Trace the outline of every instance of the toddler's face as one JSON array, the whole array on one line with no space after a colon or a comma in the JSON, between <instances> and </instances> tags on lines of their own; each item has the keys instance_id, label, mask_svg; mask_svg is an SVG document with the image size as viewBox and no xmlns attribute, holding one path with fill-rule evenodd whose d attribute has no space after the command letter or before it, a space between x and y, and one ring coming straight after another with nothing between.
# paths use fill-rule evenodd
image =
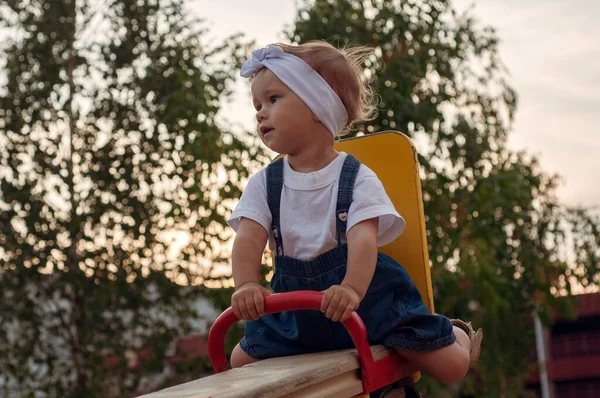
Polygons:
<instances>
[{"instance_id":1,"label":"toddler's face","mask_svg":"<svg viewBox=\"0 0 600 398\"><path fill-rule=\"evenodd\" d=\"M251 85L252 99L256 111L257 127L260 138L267 147L280 154L292 154L300 150L309 143L310 134L318 120L302 100L269 70L265 68L257 73Z\"/></svg>"}]
</instances>

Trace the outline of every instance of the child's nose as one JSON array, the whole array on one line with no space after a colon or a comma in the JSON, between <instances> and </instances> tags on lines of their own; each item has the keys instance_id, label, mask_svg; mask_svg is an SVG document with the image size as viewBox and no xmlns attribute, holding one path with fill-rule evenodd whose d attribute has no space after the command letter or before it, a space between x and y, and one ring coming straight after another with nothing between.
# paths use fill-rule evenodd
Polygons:
<instances>
[{"instance_id":1,"label":"child's nose","mask_svg":"<svg viewBox=\"0 0 600 398\"><path fill-rule=\"evenodd\" d=\"M266 113L264 109L264 108L262 109L256 113L256 118L258 123L260 123L264 120L266 119Z\"/></svg>"}]
</instances>

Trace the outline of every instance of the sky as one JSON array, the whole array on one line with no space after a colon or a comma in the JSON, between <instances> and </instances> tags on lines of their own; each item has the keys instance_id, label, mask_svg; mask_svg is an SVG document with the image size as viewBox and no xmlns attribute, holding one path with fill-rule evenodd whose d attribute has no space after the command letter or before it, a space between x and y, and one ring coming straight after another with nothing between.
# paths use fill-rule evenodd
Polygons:
<instances>
[{"instance_id":1,"label":"sky","mask_svg":"<svg viewBox=\"0 0 600 398\"><path fill-rule=\"evenodd\" d=\"M600 13L600 0L576 0L572 2L561 0L454 0L455 8L460 11L472 6L472 14L478 18L481 25L490 25L496 28L500 41L500 56L510 73L509 81L519 96L518 106L513 129L509 136L509 146L516 150L524 150L538 158L543 170L562 175L562 182L558 189L558 196L563 203L573 206L600 206L600 25L596 22ZM258 46L285 40L283 29L293 23L297 9L296 0L255 0L251 2L244 0L190 0L189 5L192 12L205 19L209 40L217 41L237 32L243 32L248 39L254 39ZM247 82L239 80L235 87L234 100L223 107L222 120L246 129L253 128L254 114L249 95Z\"/></svg>"}]
</instances>

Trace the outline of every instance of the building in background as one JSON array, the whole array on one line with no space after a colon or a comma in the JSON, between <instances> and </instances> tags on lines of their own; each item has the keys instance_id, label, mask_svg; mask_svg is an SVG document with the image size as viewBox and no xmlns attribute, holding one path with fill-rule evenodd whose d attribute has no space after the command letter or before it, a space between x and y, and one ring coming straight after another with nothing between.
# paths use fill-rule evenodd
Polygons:
<instances>
[{"instance_id":1,"label":"building in background","mask_svg":"<svg viewBox=\"0 0 600 398\"><path fill-rule=\"evenodd\" d=\"M544 330L544 339L546 344L547 368L551 398L593 398L600 397L600 293L578 295L580 300L576 310L576 319L555 318L555 322L551 327ZM528 390L535 393L537 397L542 397L541 393L539 373L532 373L527 380L527 386ZM533 359L537 361L537 355Z\"/></svg>"}]
</instances>

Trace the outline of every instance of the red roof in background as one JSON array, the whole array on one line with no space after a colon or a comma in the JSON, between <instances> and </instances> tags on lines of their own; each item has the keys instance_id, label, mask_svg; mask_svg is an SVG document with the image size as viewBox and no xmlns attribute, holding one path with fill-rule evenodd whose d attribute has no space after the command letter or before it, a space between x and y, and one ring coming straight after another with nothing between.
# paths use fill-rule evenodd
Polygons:
<instances>
[{"instance_id":1,"label":"red roof in background","mask_svg":"<svg viewBox=\"0 0 600 398\"><path fill-rule=\"evenodd\" d=\"M567 332L552 334L552 330L546 336L550 339L546 343L548 347L547 367L549 380L555 382L561 382L565 385L576 380L592 380L600 378L600 350L598 349L600 341L600 327L591 326L595 322L591 321L586 328ZM574 311L576 317L580 320L600 315L600 293L590 293L575 296L576 301ZM532 371L527 378L527 382L531 384L539 384L539 375L537 371ZM577 324L577 320L572 320L557 314L553 319L560 320L563 325Z\"/></svg>"},{"instance_id":2,"label":"red roof in background","mask_svg":"<svg viewBox=\"0 0 600 398\"><path fill-rule=\"evenodd\" d=\"M579 301L579 304L577 310L577 317L587 317L596 315L600 315L600 293L590 293L588 294L583 294L576 296Z\"/></svg>"},{"instance_id":3,"label":"red roof in background","mask_svg":"<svg viewBox=\"0 0 600 398\"><path fill-rule=\"evenodd\" d=\"M574 298L574 314L576 318L582 318L600 315L600 291L595 293L590 293L575 295L569 298ZM557 312L553 315L554 320L563 320L566 318ZM567 321L571 321L568 318Z\"/></svg>"}]
</instances>

